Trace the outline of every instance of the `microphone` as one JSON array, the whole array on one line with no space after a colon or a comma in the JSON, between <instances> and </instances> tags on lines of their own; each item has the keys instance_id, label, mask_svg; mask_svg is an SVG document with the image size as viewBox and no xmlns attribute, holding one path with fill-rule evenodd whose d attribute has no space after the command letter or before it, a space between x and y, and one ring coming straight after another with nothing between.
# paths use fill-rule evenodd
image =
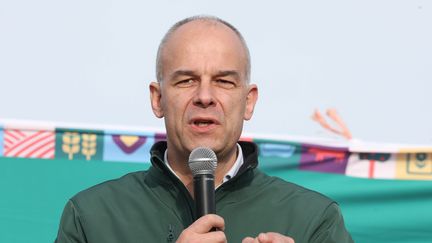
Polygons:
<instances>
[{"instance_id":1,"label":"microphone","mask_svg":"<svg viewBox=\"0 0 432 243\"><path fill-rule=\"evenodd\" d=\"M216 212L215 207L215 189L214 176L215 170L217 166L217 159L216 155L210 148L202 147L198 147L193 150L190 155L188 163L191 171L193 175L194 183L194 195L196 206L196 211L197 219L207 214L213 214Z\"/></svg>"}]
</instances>

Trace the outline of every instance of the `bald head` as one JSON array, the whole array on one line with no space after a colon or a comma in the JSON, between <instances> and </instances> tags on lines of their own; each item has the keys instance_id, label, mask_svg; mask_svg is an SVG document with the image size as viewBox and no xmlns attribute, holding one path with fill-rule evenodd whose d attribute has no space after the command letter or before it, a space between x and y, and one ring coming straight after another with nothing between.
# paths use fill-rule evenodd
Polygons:
<instances>
[{"instance_id":1,"label":"bald head","mask_svg":"<svg viewBox=\"0 0 432 243\"><path fill-rule=\"evenodd\" d=\"M244 55L244 78L246 82L249 82L250 76L250 71L251 67L249 50L244 39L239 31L233 26L227 22L216 17L210 16L193 16L179 21L168 30L161 42L158 49L156 63L156 72L158 83L164 80L164 75L165 61L171 53L169 51L170 44L175 45L175 42L187 35L196 35L199 31L202 35L207 33L209 29L214 28L224 29L234 35L236 40L233 41L239 43ZM226 45L234 43L230 42Z\"/></svg>"}]
</instances>

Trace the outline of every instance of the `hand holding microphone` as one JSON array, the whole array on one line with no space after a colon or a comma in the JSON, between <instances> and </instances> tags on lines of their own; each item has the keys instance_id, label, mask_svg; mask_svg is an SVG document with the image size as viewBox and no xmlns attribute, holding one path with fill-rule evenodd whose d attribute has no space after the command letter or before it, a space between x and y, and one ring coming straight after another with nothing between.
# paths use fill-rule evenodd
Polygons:
<instances>
[{"instance_id":1,"label":"hand holding microphone","mask_svg":"<svg viewBox=\"0 0 432 243\"><path fill-rule=\"evenodd\" d=\"M194 180L194 196L196 204L196 214L198 219L181 233L176 243L191 242L210 242L219 243L227 242L226 236L224 232L224 219L221 217L215 214L215 192L214 175L217 164L217 159L216 155L211 149L203 147L198 147L192 151L189 157L189 166L192 172ZM260 233L257 237L247 237L243 239L242 243L294 243L293 239L278 233L272 232ZM213 229L221 229L217 231Z\"/></svg>"}]
</instances>

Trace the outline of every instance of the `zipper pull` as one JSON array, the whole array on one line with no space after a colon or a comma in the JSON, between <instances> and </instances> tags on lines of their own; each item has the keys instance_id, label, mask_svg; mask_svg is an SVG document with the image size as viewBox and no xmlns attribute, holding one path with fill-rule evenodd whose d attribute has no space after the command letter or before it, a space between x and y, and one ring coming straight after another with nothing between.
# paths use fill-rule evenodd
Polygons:
<instances>
[{"instance_id":1,"label":"zipper pull","mask_svg":"<svg viewBox=\"0 0 432 243\"><path fill-rule=\"evenodd\" d=\"M173 227L170 223L168 226L168 230L167 241L169 243L173 242L175 237L174 234Z\"/></svg>"}]
</instances>

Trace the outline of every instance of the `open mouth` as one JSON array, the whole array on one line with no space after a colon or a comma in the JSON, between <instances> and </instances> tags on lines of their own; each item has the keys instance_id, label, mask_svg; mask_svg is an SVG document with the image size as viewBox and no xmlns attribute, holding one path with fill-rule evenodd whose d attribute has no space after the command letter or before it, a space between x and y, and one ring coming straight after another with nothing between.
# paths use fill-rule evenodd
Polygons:
<instances>
[{"instance_id":1,"label":"open mouth","mask_svg":"<svg viewBox=\"0 0 432 243\"><path fill-rule=\"evenodd\" d=\"M196 120L192 123L196 126L201 127L206 127L211 125L214 124L214 121L208 120Z\"/></svg>"}]
</instances>

